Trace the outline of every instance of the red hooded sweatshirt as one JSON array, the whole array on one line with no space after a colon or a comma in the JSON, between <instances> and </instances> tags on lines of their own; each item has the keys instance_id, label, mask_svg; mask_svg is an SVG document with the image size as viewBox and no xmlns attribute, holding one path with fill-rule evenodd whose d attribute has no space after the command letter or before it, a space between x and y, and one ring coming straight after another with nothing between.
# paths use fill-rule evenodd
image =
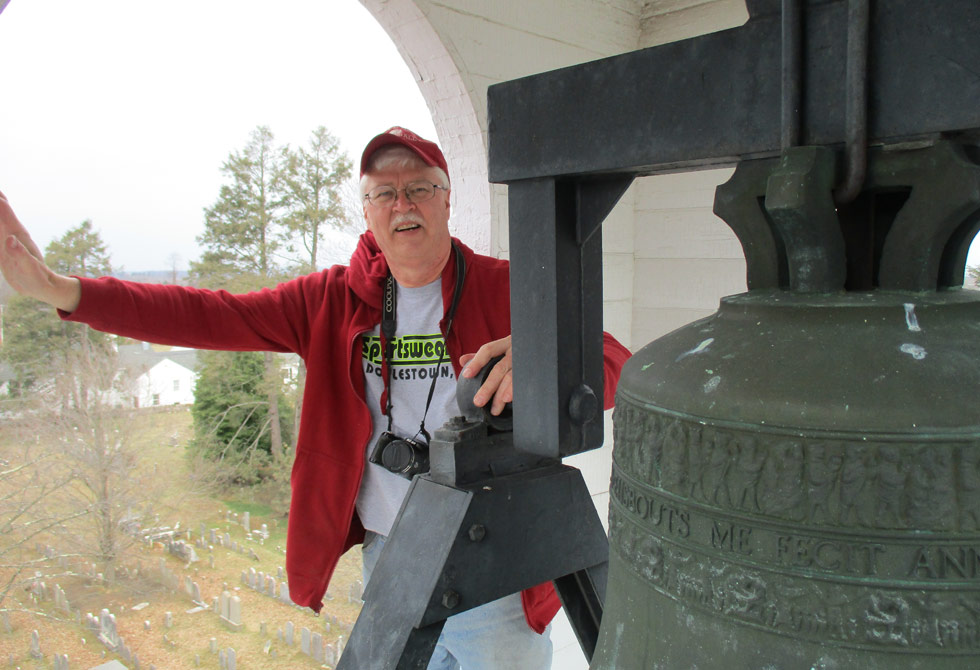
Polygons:
<instances>
[{"instance_id":1,"label":"red hooded sweatshirt","mask_svg":"<svg viewBox=\"0 0 980 670\"><path fill-rule=\"evenodd\" d=\"M144 341L203 349L290 352L301 355L308 369L292 476L292 498L288 525L286 567L290 597L296 603L320 611L329 580L341 555L363 540L364 532L354 508L365 464L366 447L373 430L365 397L360 338L380 323L383 286L389 270L372 233L363 234L349 266L337 266L263 290L241 295L178 286L132 283L109 278L83 279L79 308L62 318L85 323L100 330ZM456 374L460 373L459 356L510 334L509 263L475 253L457 240L466 260L466 276L452 331L445 334L445 322L440 323ZM525 613L530 628L541 633L561 606L550 582L521 592ZM604 340L605 408L611 408L621 367L630 353L607 333ZM442 275L444 304L449 307L455 285L455 257L451 254Z\"/></svg>"}]
</instances>

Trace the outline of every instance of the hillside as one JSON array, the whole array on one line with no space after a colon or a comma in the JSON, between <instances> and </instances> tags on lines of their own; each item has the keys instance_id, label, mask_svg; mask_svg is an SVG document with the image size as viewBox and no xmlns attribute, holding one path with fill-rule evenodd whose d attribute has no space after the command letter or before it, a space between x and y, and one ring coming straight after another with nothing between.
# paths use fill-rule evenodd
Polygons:
<instances>
[{"instance_id":1,"label":"hillside","mask_svg":"<svg viewBox=\"0 0 980 670\"><path fill-rule=\"evenodd\" d=\"M151 474L163 493L154 503L156 538L137 542L124 559L113 584L93 573L93 567L53 546L49 548L43 535L19 556L31 566L19 579L39 571L38 577L19 587L19 593L35 612L11 612L5 619L0 614L0 665L25 669L56 667L56 656L67 655L71 670L91 668L114 658L131 668L219 668L220 657L234 649L237 669L331 667L304 652L304 627L315 650L319 635L326 660L347 637L360 608L360 555L355 550L342 558L321 616L287 603L280 598L285 541L285 520L250 500L248 490L224 499L201 492L188 472L183 450L192 432L188 408L132 412L131 419L138 442L140 472ZM221 608L223 591L240 599L242 625L238 630L215 611L215 601ZM20 446L6 427L0 437L0 458L16 466ZM118 640L107 632L105 609L114 616ZM32 633L36 630L40 659L32 656ZM260 572L263 593L243 582L259 580ZM0 570L5 584L13 574L10 567ZM169 541L168 533L185 544ZM243 526L247 513L250 532ZM260 534L264 523L269 537Z\"/></svg>"}]
</instances>

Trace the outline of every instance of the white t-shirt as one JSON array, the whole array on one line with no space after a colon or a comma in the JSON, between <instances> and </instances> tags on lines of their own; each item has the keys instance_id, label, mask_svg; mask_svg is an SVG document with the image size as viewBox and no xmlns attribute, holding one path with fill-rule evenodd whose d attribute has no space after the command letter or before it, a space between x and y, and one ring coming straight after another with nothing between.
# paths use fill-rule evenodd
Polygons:
<instances>
[{"instance_id":1,"label":"white t-shirt","mask_svg":"<svg viewBox=\"0 0 980 670\"><path fill-rule=\"evenodd\" d=\"M452 417L460 413L455 398L456 377L448 353L442 356L445 344L438 325L444 315L441 278L425 286L413 288L396 287L396 335L391 374L390 389L392 396L392 432L399 437L420 440L419 428L434 373L438 375L431 404L425 417L425 428L430 435ZM364 528L387 537L410 485L410 480L367 461L356 505L357 512ZM387 429L388 417L382 413L381 398L384 387L379 324L370 334L363 335L362 366L365 376L366 399L371 413L374 430L366 449L366 455L369 460L379 436ZM436 368L441 355L444 361Z\"/></svg>"}]
</instances>

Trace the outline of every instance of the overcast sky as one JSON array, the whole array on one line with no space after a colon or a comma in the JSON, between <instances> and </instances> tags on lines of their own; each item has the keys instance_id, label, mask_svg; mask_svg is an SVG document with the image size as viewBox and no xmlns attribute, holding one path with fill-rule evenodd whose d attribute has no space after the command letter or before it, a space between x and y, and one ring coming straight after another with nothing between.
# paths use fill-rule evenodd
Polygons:
<instances>
[{"instance_id":1,"label":"overcast sky","mask_svg":"<svg viewBox=\"0 0 980 670\"><path fill-rule=\"evenodd\" d=\"M355 163L364 144L377 133L397 123L436 140L428 111L412 77L390 39L357 0L202 0L180 4L129 0L10 0L0 15L0 188L41 247L89 218L110 248L114 268L132 271L168 269L175 254L182 270L200 255L195 239L203 230L203 209L214 202L223 179L219 168L231 151L243 148L255 126L268 125L281 143L303 144L317 125L324 125L336 136ZM351 250L348 240L336 242L337 255L322 260L342 263ZM980 245L974 243L969 264L980 265Z\"/></svg>"},{"instance_id":2,"label":"overcast sky","mask_svg":"<svg viewBox=\"0 0 980 670\"><path fill-rule=\"evenodd\" d=\"M324 125L337 137L355 164L369 138L393 125L403 125L436 140L428 111L409 70L384 31L357 0L202 0L179 4L133 0L11 0L0 16L0 187L40 247L89 218L111 250L113 267L132 271L169 269L172 255L179 256L181 270L200 255L195 239L204 230L202 209L214 203L223 179L219 168L231 151L243 148L256 125L269 125L279 143L305 144L314 127Z\"/></svg>"}]
</instances>

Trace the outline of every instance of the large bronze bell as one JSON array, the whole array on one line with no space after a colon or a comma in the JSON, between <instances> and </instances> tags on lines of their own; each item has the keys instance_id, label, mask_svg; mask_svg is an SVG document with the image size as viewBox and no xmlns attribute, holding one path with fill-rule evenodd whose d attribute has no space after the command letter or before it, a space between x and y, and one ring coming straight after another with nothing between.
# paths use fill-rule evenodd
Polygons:
<instances>
[{"instance_id":1,"label":"large bronze bell","mask_svg":"<svg viewBox=\"0 0 980 670\"><path fill-rule=\"evenodd\" d=\"M605 612L592 670L826 669L963 669L980 667L980 293L961 289L966 250L980 220L980 173L973 148L942 142L924 149L872 153L866 190L857 202L836 212L831 195L836 167L832 152L806 146L786 152L782 159L743 163L716 197L716 210L739 235L748 261L749 292L723 299L717 313L660 338L634 355L623 372L618 391L610 513L610 563Z\"/></svg>"}]
</instances>

